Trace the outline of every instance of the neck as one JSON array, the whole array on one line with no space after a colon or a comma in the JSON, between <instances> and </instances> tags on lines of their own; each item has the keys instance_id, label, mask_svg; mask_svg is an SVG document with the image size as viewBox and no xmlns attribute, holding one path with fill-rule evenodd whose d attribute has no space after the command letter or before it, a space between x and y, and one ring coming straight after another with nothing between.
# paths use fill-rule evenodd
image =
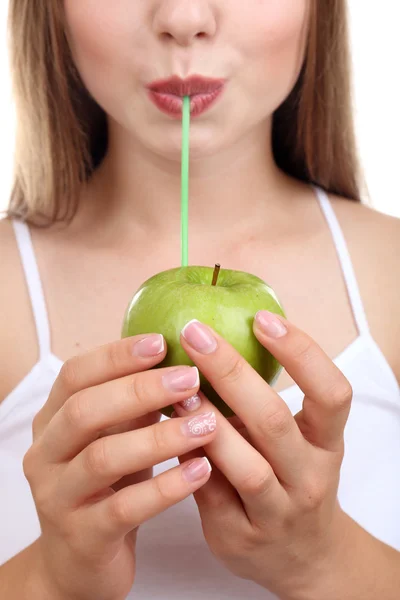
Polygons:
<instances>
[{"instance_id":1,"label":"neck","mask_svg":"<svg viewBox=\"0 0 400 600\"><path fill-rule=\"evenodd\" d=\"M192 159L190 163L189 214L192 236L214 236L224 231L242 231L265 222L272 224L288 210L284 200L293 184L277 167L273 159L271 139L271 123L267 122L264 128L258 127L239 142L213 156ZM138 230L163 238L180 234L180 183L181 169L180 160L168 160L146 149L112 121L109 128L109 145L107 155L87 187L82 217L99 231L99 227L120 237Z\"/></svg>"}]
</instances>

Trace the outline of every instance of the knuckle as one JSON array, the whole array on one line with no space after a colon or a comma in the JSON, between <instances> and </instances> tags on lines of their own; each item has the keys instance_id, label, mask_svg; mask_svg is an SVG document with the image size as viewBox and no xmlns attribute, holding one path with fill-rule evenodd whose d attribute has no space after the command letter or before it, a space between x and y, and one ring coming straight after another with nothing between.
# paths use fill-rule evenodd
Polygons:
<instances>
[{"instance_id":1,"label":"knuckle","mask_svg":"<svg viewBox=\"0 0 400 600\"><path fill-rule=\"evenodd\" d=\"M224 489L216 488L210 488L207 492L207 496L204 502L197 500L200 502L202 510L204 513L210 512L211 514L215 511L220 511L220 518L225 520L227 514L226 509L226 494Z\"/></svg>"},{"instance_id":2,"label":"knuckle","mask_svg":"<svg viewBox=\"0 0 400 600\"><path fill-rule=\"evenodd\" d=\"M268 437L275 439L279 439L287 435L291 429L292 423L291 419L288 414L287 411L282 408L271 409L271 407L267 404L260 413L260 414L257 420L257 426L259 431L262 436L268 435Z\"/></svg>"},{"instance_id":3,"label":"knuckle","mask_svg":"<svg viewBox=\"0 0 400 600\"><path fill-rule=\"evenodd\" d=\"M54 492L53 494L54 487L53 482L35 482L31 486L32 495L34 499L35 506L39 516L44 516L47 520L52 521L59 516L55 501Z\"/></svg>"},{"instance_id":4,"label":"knuckle","mask_svg":"<svg viewBox=\"0 0 400 600\"><path fill-rule=\"evenodd\" d=\"M173 488L167 478L158 476L151 480L153 487L154 491L159 502L157 502L163 506L169 506L175 501L176 497Z\"/></svg>"},{"instance_id":5,"label":"knuckle","mask_svg":"<svg viewBox=\"0 0 400 600\"><path fill-rule=\"evenodd\" d=\"M352 401L353 395L353 390L351 384L345 379L338 382L333 386L331 390L329 399L333 409L340 412L344 411L349 409Z\"/></svg>"},{"instance_id":6,"label":"knuckle","mask_svg":"<svg viewBox=\"0 0 400 600\"><path fill-rule=\"evenodd\" d=\"M306 366L311 363L314 359L315 355L315 344L312 339L306 336L300 336L296 341L292 349L291 354L293 358L296 362L301 363L302 366Z\"/></svg>"},{"instance_id":7,"label":"knuckle","mask_svg":"<svg viewBox=\"0 0 400 600\"><path fill-rule=\"evenodd\" d=\"M221 371L219 375L219 379L225 382L234 383L239 380L243 372L244 364L243 358L233 353L226 363L221 369Z\"/></svg>"},{"instance_id":8,"label":"knuckle","mask_svg":"<svg viewBox=\"0 0 400 600\"><path fill-rule=\"evenodd\" d=\"M270 491L273 484L272 469L268 469L261 472L250 472L240 484L240 490L245 494L251 497L257 497L262 496Z\"/></svg>"},{"instance_id":9,"label":"knuckle","mask_svg":"<svg viewBox=\"0 0 400 600\"><path fill-rule=\"evenodd\" d=\"M247 531L243 531L243 528L238 528L237 518L225 514L226 510L221 512L218 518L218 528L214 527L212 514L210 521L204 518L203 529L204 533L211 551L219 559L225 562L233 562L237 563L242 562L245 555L242 549ZM226 508L226 497L225 499L225 510Z\"/></svg>"},{"instance_id":10,"label":"knuckle","mask_svg":"<svg viewBox=\"0 0 400 600\"><path fill-rule=\"evenodd\" d=\"M52 477L48 471L45 479L42 475L43 467L39 463L38 454L40 451L34 443L28 450L22 460L23 472L29 484L38 514L45 517L47 520L59 517L55 504L55 482L57 478Z\"/></svg>"},{"instance_id":11,"label":"knuckle","mask_svg":"<svg viewBox=\"0 0 400 600\"><path fill-rule=\"evenodd\" d=\"M108 462L106 450L106 438L101 438L97 440L89 445L83 455L84 467L86 472L87 472L91 475L97 476L102 475L107 471L108 466Z\"/></svg>"},{"instance_id":12,"label":"knuckle","mask_svg":"<svg viewBox=\"0 0 400 600\"><path fill-rule=\"evenodd\" d=\"M133 378L128 378L128 390L127 394L130 400L133 398L138 405L145 414L149 411L150 395L148 383L146 383L146 379L139 374L136 374L131 377Z\"/></svg>"},{"instance_id":13,"label":"knuckle","mask_svg":"<svg viewBox=\"0 0 400 600\"><path fill-rule=\"evenodd\" d=\"M106 360L110 366L113 371L120 371L121 367L121 363L123 358L121 354L121 344L118 342L114 342L107 345L106 350Z\"/></svg>"},{"instance_id":14,"label":"knuckle","mask_svg":"<svg viewBox=\"0 0 400 600\"><path fill-rule=\"evenodd\" d=\"M43 425L42 420L43 422L42 413L40 409L35 415L32 421L32 428L33 440L34 440L39 436L43 429Z\"/></svg>"},{"instance_id":15,"label":"knuckle","mask_svg":"<svg viewBox=\"0 0 400 600\"><path fill-rule=\"evenodd\" d=\"M304 509L308 511L313 511L320 508L324 502L327 496L328 491L325 482L316 478L313 478L308 480L304 487L303 496L303 500L302 504Z\"/></svg>"},{"instance_id":16,"label":"knuckle","mask_svg":"<svg viewBox=\"0 0 400 600\"><path fill-rule=\"evenodd\" d=\"M81 430L85 428L87 419L90 414L90 408L88 405L88 397L85 389L83 391L76 393L67 400L61 409L66 419L73 429L79 429Z\"/></svg>"},{"instance_id":17,"label":"knuckle","mask_svg":"<svg viewBox=\"0 0 400 600\"><path fill-rule=\"evenodd\" d=\"M45 517L50 521L57 520L58 514L55 504L51 486L45 486L41 485L33 490L33 496L35 501L35 505L39 515Z\"/></svg>"},{"instance_id":18,"label":"knuckle","mask_svg":"<svg viewBox=\"0 0 400 600\"><path fill-rule=\"evenodd\" d=\"M166 438L166 432L164 427L160 424L157 424L150 428L151 434L151 439L152 449L154 453L159 455L164 454L165 450L169 447L168 442Z\"/></svg>"},{"instance_id":19,"label":"knuckle","mask_svg":"<svg viewBox=\"0 0 400 600\"><path fill-rule=\"evenodd\" d=\"M67 360L62 366L58 377L61 382L63 387L71 393L75 390L79 388L79 381L78 358L74 357Z\"/></svg>"},{"instance_id":20,"label":"knuckle","mask_svg":"<svg viewBox=\"0 0 400 600\"><path fill-rule=\"evenodd\" d=\"M36 470L36 460L35 451L32 445L25 454L22 461L23 471L25 477L30 484L34 478Z\"/></svg>"},{"instance_id":21,"label":"knuckle","mask_svg":"<svg viewBox=\"0 0 400 600\"><path fill-rule=\"evenodd\" d=\"M120 525L130 525L133 521L133 515L134 513L133 508L129 500L129 497L123 490L110 497L109 501L108 514L111 522Z\"/></svg>"}]
</instances>

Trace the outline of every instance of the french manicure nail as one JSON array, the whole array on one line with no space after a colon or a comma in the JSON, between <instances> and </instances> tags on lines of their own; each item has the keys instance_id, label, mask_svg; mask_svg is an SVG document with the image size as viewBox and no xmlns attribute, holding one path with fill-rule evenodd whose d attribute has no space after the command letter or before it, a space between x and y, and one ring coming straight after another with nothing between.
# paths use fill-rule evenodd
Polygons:
<instances>
[{"instance_id":1,"label":"french manicure nail","mask_svg":"<svg viewBox=\"0 0 400 600\"><path fill-rule=\"evenodd\" d=\"M200 382L199 377L199 372L197 367L181 367L167 373L162 377L162 382L165 388L169 391L176 392L180 392L192 389L199 385Z\"/></svg>"},{"instance_id":2,"label":"french manicure nail","mask_svg":"<svg viewBox=\"0 0 400 600\"><path fill-rule=\"evenodd\" d=\"M133 354L142 358L154 357L160 354L164 351L164 337L160 334L152 334L136 342L133 348Z\"/></svg>"},{"instance_id":3,"label":"french manicure nail","mask_svg":"<svg viewBox=\"0 0 400 600\"><path fill-rule=\"evenodd\" d=\"M193 482L197 481L201 479L212 470L210 463L206 457L201 457L203 458L198 458L185 465L182 471L183 477L189 482Z\"/></svg>"},{"instance_id":4,"label":"french manicure nail","mask_svg":"<svg viewBox=\"0 0 400 600\"><path fill-rule=\"evenodd\" d=\"M184 434L189 437L195 437L204 436L209 434L215 431L217 425L216 420L215 412L208 412L191 418L183 422L181 427Z\"/></svg>"},{"instance_id":5,"label":"french manicure nail","mask_svg":"<svg viewBox=\"0 0 400 600\"><path fill-rule=\"evenodd\" d=\"M278 317L272 313L268 311L260 311L256 313L255 319L261 330L268 336L276 339L282 337L287 334L287 330L286 326L282 323Z\"/></svg>"},{"instance_id":6,"label":"french manicure nail","mask_svg":"<svg viewBox=\"0 0 400 600\"><path fill-rule=\"evenodd\" d=\"M200 408L201 404L201 399L199 395L198 394L194 394L194 395L183 401L178 403L182 408L188 412L193 412Z\"/></svg>"},{"instance_id":7,"label":"french manicure nail","mask_svg":"<svg viewBox=\"0 0 400 600\"><path fill-rule=\"evenodd\" d=\"M217 341L208 328L197 320L192 320L186 324L182 331L182 335L184 338L194 349L203 354L209 354L215 351L217 347Z\"/></svg>"}]
</instances>

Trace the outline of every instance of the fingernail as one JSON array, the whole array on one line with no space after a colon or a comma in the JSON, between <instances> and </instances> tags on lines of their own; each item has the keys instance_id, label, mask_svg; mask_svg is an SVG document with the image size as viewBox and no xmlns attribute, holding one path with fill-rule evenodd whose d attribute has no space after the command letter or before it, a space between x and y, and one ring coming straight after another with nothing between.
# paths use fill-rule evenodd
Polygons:
<instances>
[{"instance_id":1,"label":"fingernail","mask_svg":"<svg viewBox=\"0 0 400 600\"><path fill-rule=\"evenodd\" d=\"M276 339L282 337L287 334L287 329L285 325L281 322L277 316L272 313L268 311L260 311L256 314L255 319L257 323L263 332L268 336Z\"/></svg>"},{"instance_id":2,"label":"fingernail","mask_svg":"<svg viewBox=\"0 0 400 600\"><path fill-rule=\"evenodd\" d=\"M216 417L214 412L209 412L201 415L196 416L183 422L181 427L184 434L189 437L195 437L204 436L209 434L215 431L216 427Z\"/></svg>"},{"instance_id":3,"label":"fingernail","mask_svg":"<svg viewBox=\"0 0 400 600\"><path fill-rule=\"evenodd\" d=\"M142 339L135 344L133 348L133 354L140 357L144 358L157 356L163 352L165 347L164 344L164 337L160 334L152 334Z\"/></svg>"},{"instance_id":4,"label":"fingernail","mask_svg":"<svg viewBox=\"0 0 400 600\"><path fill-rule=\"evenodd\" d=\"M194 395L187 399L183 401L178 403L182 408L188 412L193 412L200 408L201 404L201 399L199 395L198 394L194 394Z\"/></svg>"},{"instance_id":5,"label":"fingernail","mask_svg":"<svg viewBox=\"0 0 400 600\"><path fill-rule=\"evenodd\" d=\"M217 341L208 328L197 320L192 320L186 324L182 331L182 335L184 338L194 349L203 354L209 354L216 350L217 346Z\"/></svg>"},{"instance_id":6,"label":"fingernail","mask_svg":"<svg viewBox=\"0 0 400 600\"><path fill-rule=\"evenodd\" d=\"M167 390L174 392L179 392L189 390L199 385L199 373L197 367L181 367L166 373L162 379L162 383Z\"/></svg>"},{"instance_id":7,"label":"fingernail","mask_svg":"<svg viewBox=\"0 0 400 600\"><path fill-rule=\"evenodd\" d=\"M186 465L185 466L182 471L183 477L189 482L193 482L197 481L202 478L212 470L210 463L206 457L202 457L194 460Z\"/></svg>"}]
</instances>

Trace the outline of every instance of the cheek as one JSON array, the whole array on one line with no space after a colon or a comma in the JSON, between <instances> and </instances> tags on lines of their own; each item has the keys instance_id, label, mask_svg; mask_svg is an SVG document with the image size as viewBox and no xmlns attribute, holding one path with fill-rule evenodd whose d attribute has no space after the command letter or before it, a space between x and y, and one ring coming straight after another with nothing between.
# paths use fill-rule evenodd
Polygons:
<instances>
[{"instance_id":1,"label":"cheek","mask_svg":"<svg viewBox=\"0 0 400 600\"><path fill-rule=\"evenodd\" d=\"M245 12L248 27L247 31L251 31L253 35L244 37L244 52L251 61L258 65L259 83L277 89L285 85L291 87L296 80L303 61L310 14L310 0L249 0L254 3L254 10ZM246 30L242 22L242 31ZM252 19L252 24L247 20Z\"/></svg>"},{"instance_id":2,"label":"cheek","mask_svg":"<svg viewBox=\"0 0 400 600\"><path fill-rule=\"evenodd\" d=\"M130 0L116 0L119 9L116 10L115 2L108 0L64 0L67 29L67 34L74 60L83 80L91 92L106 81L108 86L114 82L121 81L121 74L131 66L132 39L137 39L139 28L135 27L134 22L139 23L139 19L135 19Z\"/></svg>"},{"instance_id":3,"label":"cheek","mask_svg":"<svg viewBox=\"0 0 400 600\"><path fill-rule=\"evenodd\" d=\"M110 56L109 49L116 37L116 27L117 25L110 9L106 7L106 3L102 0L95 2L95 0L86 0L78 2L75 0L66 0L64 2L68 36L74 55L81 60L83 56L87 56L94 60L98 59L103 60Z\"/></svg>"}]
</instances>

